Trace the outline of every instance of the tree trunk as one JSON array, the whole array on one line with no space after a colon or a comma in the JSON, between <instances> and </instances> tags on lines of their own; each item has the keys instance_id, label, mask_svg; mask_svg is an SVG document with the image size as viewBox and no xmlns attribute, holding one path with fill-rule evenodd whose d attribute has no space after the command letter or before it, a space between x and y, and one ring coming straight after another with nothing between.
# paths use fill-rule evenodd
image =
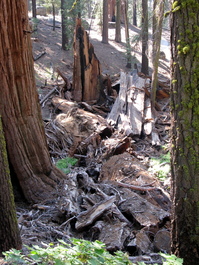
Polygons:
<instances>
[{"instance_id":1,"label":"tree trunk","mask_svg":"<svg viewBox=\"0 0 199 265\"><path fill-rule=\"evenodd\" d=\"M137 0L133 0L133 25L137 27Z\"/></svg>"},{"instance_id":2,"label":"tree trunk","mask_svg":"<svg viewBox=\"0 0 199 265\"><path fill-rule=\"evenodd\" d=\"M173 5L171 25L172 65L172 79L171 104L173 124L172 129L172 195L173 203L172 238L172 251L177 255L184 259L183 265L194 265L199 264L199 122L198 118L199 112L199 94L198 90L199 78L198 70L199 68L198 53L199 33L198 29L199 21L199 5L198 1L186 2L188 1L174 1Z\"/></svg>"},{"instance_id":3,"label":"tree trunk","mask_svg":"<svg viewBox=\"0 0 199 265\"><path fill-rule=\"evenodd\" d=\"M0 234L0 256L4 250L6 251L12 248L19 249L21 248L21 240L20 235L18 230L18 226L14 202L14 198L12 188L12 184L11 184L9 168L7 156L6 145L2 126L1 117L0 115L0 206L1 204L0 211L0 221L1 225Z\"/></svg>"},{"instance_id":4,"label":"tree trunk","mask_svg":"<svg viewBox=\"0 0 199 265\"><path fill-rule=\"evenodd\" d=\"M149 74L148 57L148 23L148 0L142 0L142 61L141 72L147 75Z\"/></svg>"},{"instance_id":5,"label":"tree trunk","mask_svg":"<svg viewBox=\"0 0 199 265\"><path fill-rule=\"evenodd\" d=\"M1 57L0 74L1 78L0 89L0 115L2 115L2 120L10 163L11 163L26 198L29 202L36 202L46 198L55 187L59 178L63 176L59 170L52 165L49 154L41 115L41 111L35 84L33 63L31 42L30 38L27 11L27 0L15 0L11 1L1 0L0 5L0 10L3 10L0 14L0 51Z\"/></svg>"},{"instance_id":6,"label":"tree trunk","mask_svg":"<svg viewBox=\"0 0 199 265\"><path fill-rule=\"evenodd\" d=\"M103 23L102 38L102 43L104 43L108 44L108 2L107 0L103 0Z\"/></svg>"},{"instance_id":7,"label":"tree trunk","mask_svg":"<svg viewBox=\"0 0 199 265\"><path fill-rule=\"evenodd\" d=\"M55 31L55 7L54 3L52 3L53 17L53 31Z\"/></svg>"},{"instance_id":8,"label":"tree trunk","mask_svg":"<svg viewBox=\"0 0 199 265\"><path fill-rule=\"evenodd\" d=\"M124 16L125 30L126 42L126 46L127 62L126 67L129 68L131 68L131 48L129 34L129 29L128 14L127 15L128 7L127 0L123 0L124 9L123 7L124 12Z\"/></svg>"},{"instance_id":9,"label":"tree trunk","mask_svg":"<svg viewBox=\"0 0 199 265\"><path fill-rule=\"evenodd\" d=\"M36 0L32 0L32 17L36 18Z\"/></svg>"},{"instance_id":10,"label":"tree trunk","mask_svg":"<svg viewBox=\"0 0 199 265\"><path fill-rule=\"evenodd\" d=\"M62 0L61 3L61 8L62 24L62 48L63 50L67 50L67 47L69 43L68 36L67 31L68 33L67 25L67 21L68 19L66 14L66 10L67 0Z\"/></svg>"},{"instance_id":11,"label":"tree trunk","mask_svg":"<svg viewBox=\"0 0 199 265\"><path fill-rule=\"evenodd\" d=\"M28 6L28 11L31 11L31 1L29 0L27 0Z\"/></svg>"},{"instance_id":12,"label":"tree trunk","mask_svg":"<svg viewBox=\"0 0 199 265\"><path fill-rule=\"evenodd\" d=\"M121 0L116 0L116 30L115 37L115 41L120 43L121 41Z\"/></svg>"},{"instance_id":13,"label":"tree trunk","mask_svg":"<svg viewBox=\"0 0 199 265\"><path fill-rule=\"evenodd\" d=\"M77 19L74 40L74 57L73 80L73 96L75 101L88 101L99 100L103 92L101 89L101 76L100 63L95 54L94 51L93 45L89 42L89 38L87 33L81 25L81 19Z\"/></svg>"},{"instance_id":14,"label":"tree trunk","mask_svg":"<svg viewBox=\"0 0 199 265\"><path fill-rule=\"evenodd\" d=\"M160 53L161 38L162 32L162 24L164 13L164 0L154 0L153 7L153 25L152 48L152 62L153 68L152 79L152 83L151 88L152 86L151 95L151 104L152 110L155 106L156 92L157 88L158 74L158 69Z\"/></svg>"}]
</instances>

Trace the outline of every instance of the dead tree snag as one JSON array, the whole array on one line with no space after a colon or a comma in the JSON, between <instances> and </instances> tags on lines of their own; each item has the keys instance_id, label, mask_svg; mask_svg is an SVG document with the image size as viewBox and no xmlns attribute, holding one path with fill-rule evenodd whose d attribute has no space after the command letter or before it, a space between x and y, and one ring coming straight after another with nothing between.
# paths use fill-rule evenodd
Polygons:
<instances>
[{"instance_id":1,"label":"dead tree snag","mask_svg":"<svg viewBox=\"0 0 199 265\"><path fill-rule=\"evenodd\" d=\"M81 25L81 19L78 18L76 21L76 24L74 40L74 59L73 82L73 92L74 100L78 102L81 101L88 101L99 100L101 96L101 76L100 63L95 54L93 45L89 42L89 38L87 33Z\"/></svg>"}]
</instances>

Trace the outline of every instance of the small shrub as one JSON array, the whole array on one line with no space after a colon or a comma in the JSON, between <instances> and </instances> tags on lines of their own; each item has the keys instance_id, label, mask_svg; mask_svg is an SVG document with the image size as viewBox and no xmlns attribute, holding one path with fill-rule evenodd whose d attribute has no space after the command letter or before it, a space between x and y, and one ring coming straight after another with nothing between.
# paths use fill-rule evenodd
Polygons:
<instances>
[{"instance_id":1,"label":"small shrub","mask_svg":"<svg viewBox=\"0 0 199 265\"><path fill-rule=\"evenodd\" d=\"M152 171L150 172L155 173L160 180L164 181L169 174L171 169L170 166L170 153L169 153L162 155L159 157L158 158L156 157L151 158L150 163L150 167L149 171Z\"/></svg>"},{"instance_id":2,"label":"small shrub","mask_svg":"<svg viewBox=\"0 0 199 265\"><path fill-rule=\"evenodd\" d=\"M66 175L67 174L70 172L70 167L75 165L76 164L78 160L75 158L70 157L66 157L66 158L58 160L56 163L56 167L63 171Z\"/></svg>"},{"instance_id":3,"label":"small shrub","mask_svg":"<svg viewBox=\"0 0 199 265\"><path fill-rule=\"evenodd\" d=\"M72 239L70 244L65 243L64 241L60 240L60 243L54 246L53 244L46 245L44 249L38 246L28 247L26 246L29 252L27 255L22 255L20 251L12 249L12 250L3 253L5 257L8 264L16 265L23 264L38 264L47 265L51 264L60 265L99 265L103 264L108 265L130 265L132 264L129 260L127 255L120 251L118 251L113 255L106 251L104 244L98 241L92 242L84 240L76 239Z\"/></svg>"},{"instance_id":4,"label":"small shrub","mask_svg":"<svg viewBox=\"0 0 199 265\"><path fill-rule=\"evenodd\" d=\"M11 249L11 250L3 253L8 264L16 265L27 264L31 265L35 264L48 265L103 265L133 265L129 259L128 260L128 255L120 251L118 251L113 255L108 252L105 248L105 244L99 241L92 242L84 240L78 239L71 239L71 245L61 240L60 240L58 245L51 244L47 245L45 243L43 248L36 245L32 247L25 246L29 250L27 255L22 254L20 250ZM174 255L170 255L161 253L159 254L164 258L163 265L182 265L184 260L178 258ZM145 265L145 262L138 262L137 265Z\"/></svg>"}]
</instances>

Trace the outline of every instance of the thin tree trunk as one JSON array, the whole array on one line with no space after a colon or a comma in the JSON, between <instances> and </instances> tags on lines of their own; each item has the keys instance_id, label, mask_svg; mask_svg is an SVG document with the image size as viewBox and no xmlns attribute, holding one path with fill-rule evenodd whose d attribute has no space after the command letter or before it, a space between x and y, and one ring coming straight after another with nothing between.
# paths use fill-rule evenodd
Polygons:
<instances>
[{"instance_id":1,"label":"thin tree trunk","mask_svg":"<svg viewBox=\"0 0 199 265\"><path fill-rule=\"evenodd\" d=\"M142 0L142 61L141 72L147 75L149 74L148 57L148 23L148 0Z\"/></svg>"},{"instance_id":2,"label":"thin tree trunk","mask_svg":"<svg viewBox=\"0 0 199 265\"><path fill-rule=\"evenodd\" d=\"M137 26L137 0L133 0L133 25L136 26Z\"/></svg>"},{"instance_id":3,"label":"thin tree trunk","mask_svg":"<svg viewBox=\"0 0 199 265\"><path fill-rule=\"evenodd\" d=\"M63 176L59 170L52 165L49 154L41 115L41 111L35 84L31 42L29 31L29 24L26 0L14 0L10 1L4 0L0 0L0 25L0 52L1 56L0 73L1 78L0 89L0 115L2 115L2 120L10 163L11 163L26 198L29 202L36 202L49 197L49 193L55 189L57 182Z\"/></svg>"},{"instance_id":4,"label":"thin tree trunk","mask_svg":"<svg viewBox=\"0 0 199 265\"><path fill-rule=\"evenodd\" d=\"M52 3L53 17L53 31L55 31L55 7L54 3Z\"/></svg>"},{"instance_id":5,"label":"thin tree trunk","mask_svg":"<svg viewBox=\"0 0 199 265\"><path fill-rule=\"evenodd\" d=\"M154 108L155 106L156 92L157 88L158 74L158 70L160 51L161 40L162 30L162 24L164 13L164 0L154 0L153 7L153 35L152 40L153 44L152 49L152 60L153 70L152 77L152 81L151 88L152 86L151 95L151 107Z\"/></svg>"},{"instance_id":6,"label":"thin tree trunk","mask_svg":"<svg viewBox=\"0 0 199 265\"><path fill-rule=\"evenodd\" d=\"M35 19L36 17L36 0L32 0L32 15Z\"/></svg>"},{"instance_id":7,"label":"thin tree trunk","mask_svg":"<svg viewBox=\"0 0 199 265\"><path fill-rule=\"evenodd\" d=\"M129 34L129 25L127 11L128 11L128 7L127 0L123 0L124 8L124 14L125 30L126 42L126 46L127 62L126 67L129 68L131 68L131 48Z\"/></svg>"},{"instance_id":8,"label":"thin tree trunk","mask_svg":"<svg viewBox=\"0 0 199 265\"><path fill-rule=\"evenodd\" d=\"M22 244L19 232L14 202L14 198L12 188L12 184L11 184L9 168L7 156L6 145L2 126L1 117L0 115L0 207L0 222L1 226L0 231L0 256L4 250L6 251L12 248L20 249Z\"/></svg>"},{"instance_id":9,"label":"thin tree trunk","mask_svg":"<svg viewBox=\"0 0 199 265\"><path fill-rule=\"evenodd\" d=\"M121 0L116 0L116 30L115 37L115 41L119 43L121 42Z\"/></svg>"},{"instance_id":10,"label":"thin tree trunk","mask_svg":"<svg viewBox=\"0 0 199 265\"><path fill-rule=\"evenodd\" d=\"M68 19L66 13L66 8L67 0L62 0L61 3L61 7L62 23L62 48L63 50L67 50L67 46L69 42L68 38L68 34L66 33L68 33L67 24Z\"/></svg>"},{"instance_id":11,"label":"thin tree trunk","mask_svg":"<svg viewBox=\"0 0 199 265\"><path fill-rule=\"evenodd\" d=\"M102 38L102 43L106 43L107 45L108 41L108 2L107 0L103 0L103 23Z\"/></svg>"}]
</instances>

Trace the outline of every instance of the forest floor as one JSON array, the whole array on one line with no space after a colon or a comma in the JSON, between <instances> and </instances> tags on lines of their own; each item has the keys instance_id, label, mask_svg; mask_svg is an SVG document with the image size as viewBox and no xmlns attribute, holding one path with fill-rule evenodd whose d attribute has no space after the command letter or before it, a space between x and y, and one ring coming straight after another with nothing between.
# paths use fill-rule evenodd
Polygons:
<instances>
[{"instance_id":1,"label":"forest floor","mask_svg":"<svg viewBox=\"0 0 199 265\"><path fill-rule=\"evenodd\" d=\"M56 17L56 26L60 28L56 28L54 32L52 29L52 17L38 16L39 21L36 32L32 34L36 41L33 41L33 56L35 57L43 51L47 53L35 62L36 82L38 87L43 86L47 79L47 84L54 84L53 80L51 80L52 71L56 71L57 66L61 70L68 76L72 76L73 60L73 50L63 51L61 47L61 26L60 17ZM101 42L102 38L102 30L97 19L91 21L87 21L87 26L91 30L87 30L91 43L93 44L95 53L101 64L102 73L110 75L118 74L121 71L131 71L125 67L127 62L126 56L125 33L124 25L121 26L121 43L114 42L115 32L114 24L110 23L109 32L109 44L105 44ZM140 71L141 67L141 54L140 29L134 26L130 25L129 29L129 33L132 44L132 67L136 62ZM169 30L163 30L163 33L161 49L166 55L166 60L160 60L159 73L168 78L170 74L170 59ZM152 72L150 60L151 58L151 40L149 40L149 71ZM72 46L73 40L70 40Z\"/></svg>"},{"instance_id":2,"label":"forest floor","mask_svg":"<svg viewBox=\"0 0 199 265\"><path fill-rule=\"evenodd\" d=\"M144 255L140 260L148 260L148 264L157 262L154 252L162 251L169 252L170 204L171 203L169 198L169 176L168 161L161 160L163 156L169 154L169 132L170 129L169 98L158 101L160 107L157 120L158 132L160 132L161 142L159 145L152 145L150 137L136 137L129 140L129 137L125 137L116 131L113 133L113 138L109 140L108 137L101 141L104 145L99 146L97 137L91 137L89 145L87 146L87 162L90 167L86 169L81 167L72 169L72 173L69 176L70 179L64 183L58 189L55 198L32 206L27 205L26 206L19 201L17 202L17 214L23 243L28 245L54 242L59 238L67 241L71 236L90 240L98 239L105 242L111 252L119 249L128 251L131 256ZM73 74L73 50L64 51L61 49L61 28L60 17L56 18L56 31L52 30L52 17L38 17L37 30L32 34L33 58L35 58L44 51L45 54L35 61L36 86L42 99L42 92L47 89L48 91L57 86L57 82L63 81L60 76L57 81L56 69L59 68L72 83L72 74ZM102 74L113 76L118 75L122 70L124 72L132 71L126 68L125 32L122 24L122 43L117 43L114 40L115 30L111 24L109 29L109 44L104 44L101 42L101 29L96 20L87 22L91 27L89 31L89 38L94 47L95 53L101 64ZM163 31L161 51L164 51L166 58L160 61L159 77L166 82L170 79L170 48L169 48L169 32L166 30ZM139 41L132 43L132 66L135 62L138 65L138 69L140 71L141 66L141 46ZM45 118L47 133L57 144L59 139L55 139L55 134L51 134L53 130L61 131L56 124ZM130 39L139 40L140 29L130 25ZM150 166L151 157L160 158L157 172ZM125 147L127 152L121 152L116 155L110 149L114 149L114 152L120 144L122 147ZM72 149L77 150L77 146L83 143L83 141L80 144L77 136L77 141L72 144ZM101 180L105 180L101 185L90 178L101 177ZM66 141L72 136L69 133L65 136L67 139L60 139L62 145L65 140L65 145L69 144ZM138 191L128 190L127 186L131 189L138 184ZM104 121L99 119L96 124L104 126ZM88 163L88 159L94 158L92 165ZM167 178L161 179L162 175L166 172ZM120 182L125 182L127 186L124 188ZM77 118L82 115L81 112L77 113ZM82 216L82 209L84 209L83 213L87 215L84 217ZM92 123L96 116L91 116ZM112 183L106 182L107 178ZM129 148L125 147L127 142ZM56 107L55 113L59 107ZM73 130L70 133L75 134ZM51 101L49 105L51 109ZM77 110L77 105L74 105ZM88 134L86 140L90 135ZM96 135L91 133L92 136ZM119 185L116 182L119 181Z\"/></svg>"}]
</instances>

